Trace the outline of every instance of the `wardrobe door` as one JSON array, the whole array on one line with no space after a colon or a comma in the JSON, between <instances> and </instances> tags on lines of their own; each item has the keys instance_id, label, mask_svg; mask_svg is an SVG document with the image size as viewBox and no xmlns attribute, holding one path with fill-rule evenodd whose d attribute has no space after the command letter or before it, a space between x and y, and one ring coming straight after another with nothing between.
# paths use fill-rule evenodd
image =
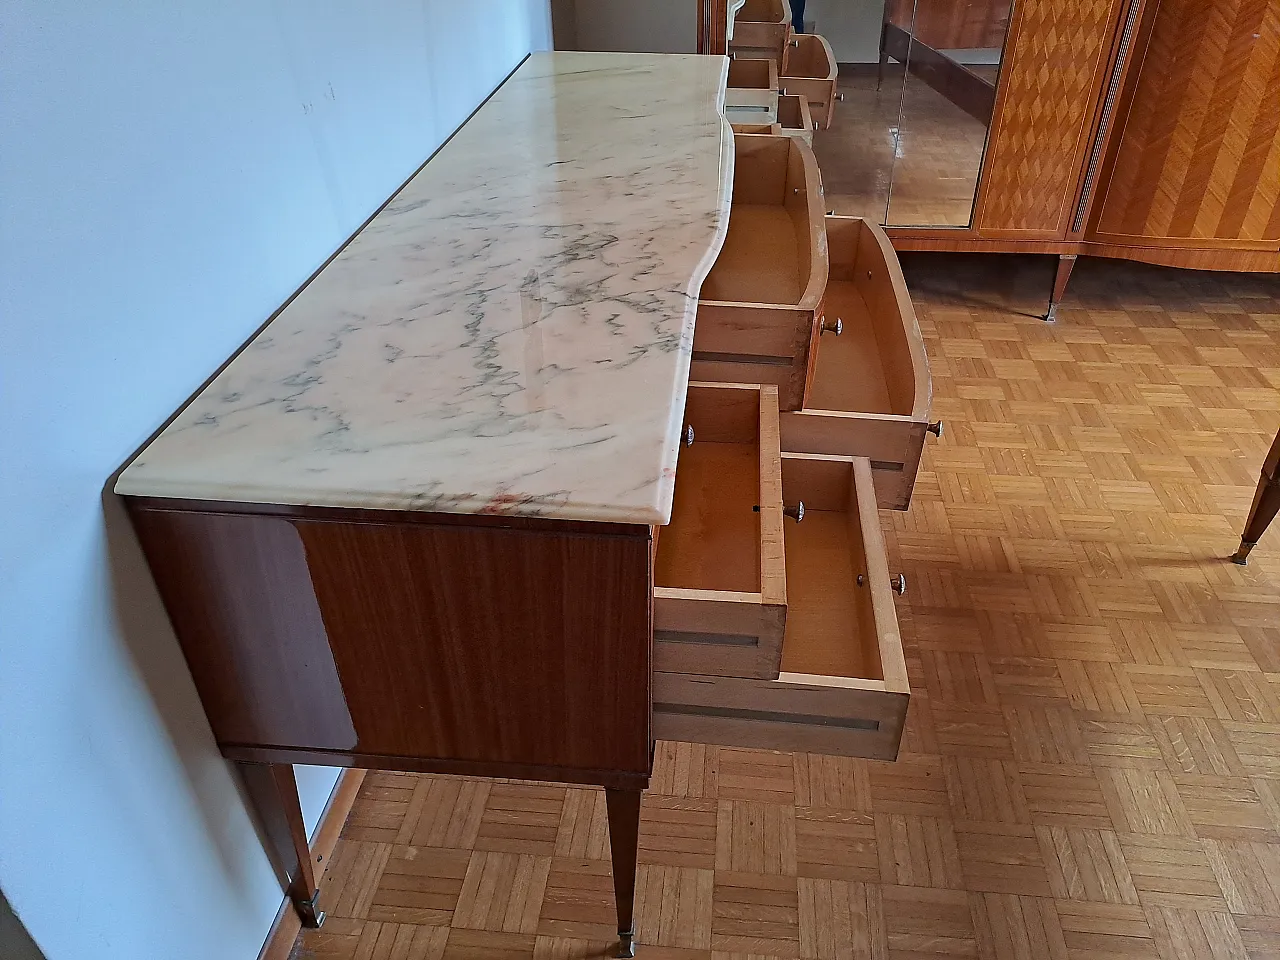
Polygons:
<instances>
[{"instance_id":1,"label":"wardrobe door","mask_svg":"<svg viewBox=\"0 0 1280 960\"><path fill-rule=\"evenodd\" d=\"M1129 4L1124 0L1017 0L1014 10L975 220L979 237L997 239L1061 239L1066 235L1082 175L1120 21Z\"/></svg>"},{"instance_id":2,"label":"wardrobe door","mask_svg":"<svg viewBox=\"0 0 1280 960\"><path fill-rule=\"evenodd\" d=\"M1280 245L1280 4L1276 0L1161 0L1155 9L1144 59L1134 64L1137 79L1130 81L1131 98L1102 197L1094 207L1093 227L1087 239L1110 244L1178 249L1277 251Z\"/></svg>"}]
</instances>

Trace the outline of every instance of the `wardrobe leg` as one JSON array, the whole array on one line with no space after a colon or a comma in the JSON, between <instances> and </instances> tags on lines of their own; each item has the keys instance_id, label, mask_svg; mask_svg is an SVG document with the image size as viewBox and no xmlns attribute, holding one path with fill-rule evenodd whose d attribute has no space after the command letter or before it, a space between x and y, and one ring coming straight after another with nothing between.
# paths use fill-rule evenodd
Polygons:
<instances>
[{"instance_id":1,"label":"wardrobe leg","mask_svg":"<svg viewBox=\"0 0 1280 960\"><path fill-rule=\"evenodd\" d=\"M635 956L634 898L641 800L642 792L637 790L606 789L606 803L609 828L613 878L619 935L618 957L627 958Z\"/></svg>"},{"instance_id":2,"label":"wardrobe leg","mask_svg":"<svg viewBox=\"0 0 1280 960\"><path fill-rule=\"evenodd\" d=\"M1055 322L1058 305L1063 298L1078 255L1071 254L1059 256L1053 287L1046 314L1043 319L1047 322Z\"/></svg>"},{"instance_id":3,"label":"wardrobe leg","mask_svg":"<svg viewBox=\"0 0 1280 960\"><path fill-rule=\"evenodd\" d=\"M1245 565L1249 554L1271 522L1280 511L1280 433L1278 431L1264 463L1238 551L1230 559L1237 564Z\"/></svg>"},{"instance_id":4,"label":"wardrobe leg","mask_svg":"<svg viewBox=\"0 0 1280 960\"><path fill-rule=\"evenodd\" d=\"M304 927L317 928L324 922L325 914L317 909L318 889L294 774L291 764L238 762L237 765L264 834L268 855Z\"/></svg>"}]
</instances>

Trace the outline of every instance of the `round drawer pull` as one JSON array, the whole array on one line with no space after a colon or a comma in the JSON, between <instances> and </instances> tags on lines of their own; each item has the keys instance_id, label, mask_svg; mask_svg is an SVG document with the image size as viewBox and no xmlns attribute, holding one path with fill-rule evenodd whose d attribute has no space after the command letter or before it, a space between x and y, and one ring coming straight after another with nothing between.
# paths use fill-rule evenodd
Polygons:
<instances>
[{"instance_id":1,"label":"round drawer pull","mask_svg":"<svg viewBox=\"0 0 1280 960\"><path fill-rule=\"evenodd\" d=\"M905 594L907 588L905 575L900 574L895 577L891 577L890 582L890 586L891 590L900 596ZM856 576L856 584L860 587L864 585L865 581L865 576L861 573Z\"/></svg>"},{"instance_id":2,"label":"round drawer pull","mask_svg":"<svg viewBox=\"0 0 1280 960\"><path fill-rule=\"evenodd\" d=\"M944 426L943 421L939 420L939 421L928 423L926 427L926 431L933 434L936 438L942 438L944 431Z\"/></svg>"},{"instance_id":3,"label":"round drawer pull","mask_svg":"<svg viewBox=\"0 0 1280 960\"><path fill-rule=\"evenodd\" d=\"M783 512L784 516L790 517L799 522L803 521L805 514L805 506L803 501L798 501L795 506L784 507Z\"/></svg>"},{"instance_id":4,"label":"round drawer pull","mask_svg":"<svg viewBox=\"0 0 1280 960\"><path fill-rule=\"evenodd\" d=\"M690 446L693 444L695 437L694 429L692 425L686 424L684 434L683 441L685 446Z\"/></svg>"},{"instance_id":5,"label":"round drawer pull","mask_svg":"<svg viewBox=\"0 0 1280 960\"><path fill-rule=\"evenodd\" d=\"M836 93L836 100L843 102L845 99L845 93Z\"/></svg>"},{"instance_id":6,"label":"round drawer pull","mask_svg":"<svg viewBox=\"0 0 1280 960\"><path fill-rule=\"evenodd\" d=\"M832 332L837 336L842 335L843 327L842 318L836 317L834 321L824 318L822 323L821 330L822 333Z\"/></svg>"}]
</instances>

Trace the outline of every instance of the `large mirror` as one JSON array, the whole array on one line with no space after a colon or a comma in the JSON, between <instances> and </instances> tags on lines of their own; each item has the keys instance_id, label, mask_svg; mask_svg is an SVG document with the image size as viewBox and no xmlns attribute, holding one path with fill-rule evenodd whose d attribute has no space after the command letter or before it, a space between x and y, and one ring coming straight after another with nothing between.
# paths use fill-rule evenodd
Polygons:
<instances>
[{"instance_id":1,"label":"large mirror","mask_svg":"<svg viewBox=\"0 0 1280 960\"><path fill-rule=\"evenodd\" d=\"M841 92L830 127L816 131L812 142L822 170L828 206L841 213L863 216L891 226L966 227L971 221L988 130L994 110L1001 58L1013 0L807 0L805 29L825 32L840 63L839 86Z\"/></svg>"}]
</instances>

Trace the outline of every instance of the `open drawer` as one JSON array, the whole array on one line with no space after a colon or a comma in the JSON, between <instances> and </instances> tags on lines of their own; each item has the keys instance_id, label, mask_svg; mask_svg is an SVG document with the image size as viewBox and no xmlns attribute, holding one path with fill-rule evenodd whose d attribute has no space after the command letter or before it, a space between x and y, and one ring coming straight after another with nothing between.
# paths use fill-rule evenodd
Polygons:
<instances>
[{"instance_id":1,"label":"open drawer","mask_svg":"<svg viewBox=\"0 0 1280 960\"><path fill-rule=\"evenodd\" d=\"M728 42L729 54L734 57L772 59L781 67L785 54L786 45L791 32L791 13L788 0L747 0L734 16L732 35Z\"/></svg>"},{"instance_id":2,"label":"open drawer","mask_svg":"<svg viewBox=\"0 0 1280 960\"><path fill-rule=\"evenodd\" d=\"M778 112L779 86L777 63L770 59L734 59L729 62L725 101L725 114L732 124L750 123L755 124L764 123L773 124L777 119Z\"/></svg>"},{"instance_id":3,"label":"open drawer","mask_svg":"<svg viewBox=\"0 0 1280 960\"><path fill-rule=\"evenodd\" d=\"M727 236L716 261L702 285L695 327L692 377L699 380L774 384L780 387L780 402L785 410L801 406L810 350L829 270L821 184L816 160L808 145L790 136L736 134L733 195Z\"/></svg>"},{"instance_id":4,"label":"open drawer","mask_svg":"<svg viewBox=\"0 0 1280 960\"><path fill-rule=\"evenodd\" d=\"M686 423L694 432L693 442L680 451L671 523L659 529L654 570L654 669L750 677L777 676L786 612L777 390L774 386L691 382L686 400Z\"/></svg>"},{"instance_id":5,"label":"open drawer","mask_svg":"<svg viewBox=\"0 0 1280 960\"><path fill-rule=\"evenodd\" d=\"M739 114L732 118L732 128L735 133L750 133L794 136L804 141L807 145L812 146L813 124L805 97L795 95L779 96L777 107L777 122L767 123L762 119L758 122L743 122L739 117L746 119L746 114Z\"/></svg>"},{"instance_id":6,"label":"open drawer","mask_svg":"<svg viewBox=\"0 0 1280 960\"><path fill-rule=\"evenodd\" d=\"M823 129L831 127L836 96L838 65L828 41L822 36L814 34L795 34L789 39L781 69L781 86L784 93L806 96L813 117Z\"/></svg>"},{"instance_id":7,"label":"open drawer","mask_svg":"<svg viewBox=\"0 0 1280 960\"><path fill-rule=\"evenodd\" d=\"M779 97L777 111L778 126L783 134L799 138L812 147L814 124L806 96L795 94L788 94Z\"/></svg>"},{"instance_id":8,"label":"open drawer","mask_svg":"<svg viewBox=\"0 0 1280 960\"><path fill-rule=\"evenodd\" d=\"M858 217L828 216L826 220L831 266L825 305L825 327L841 329L839 335L826 334L816 344L803 409L782 414L782 447L784 451L868 457L872 462L877 498L883 508L906 509L914 486L926 431L941 433L941 424L930 425L931 381L924 345L896 255L881 228Z\"/></svg>"},{"instance_id":9,"label":"open drawer","mask_svg":"<svg viewBox=\"0 0 1280 960\"><path fill-rule=\"evenodd\" d=\"M909 697L907 674L868 461L863 458L836 458L783 454L782 463L784 497L806 502L804 521L786 524L785 542L788 607L779 676L775 679L730 678L686 672L655 672L653 680L653 731L656 738L885 759L896 758Z\"/></svg>"}]
</instances>

